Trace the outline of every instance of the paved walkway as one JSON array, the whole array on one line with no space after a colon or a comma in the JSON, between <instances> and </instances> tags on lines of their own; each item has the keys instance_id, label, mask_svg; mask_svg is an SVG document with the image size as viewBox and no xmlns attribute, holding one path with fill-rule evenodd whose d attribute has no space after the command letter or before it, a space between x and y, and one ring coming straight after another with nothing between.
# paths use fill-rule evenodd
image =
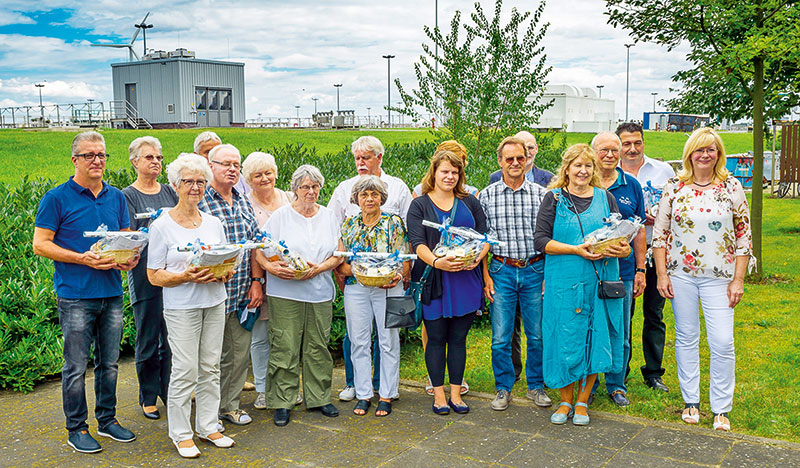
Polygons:
<instances>
[{"instance_id":1,"label":"paved walkway","mask_svg":"<svg viewBox=\"0 0 800 468\"><path fill-rule=\"evenodd\" d=\"M168 438L166 420L151 421L144 418L136 403L138 390L133 361L129 359L120 364L118 419L137 434L137 440L127 445L99 437L104 451L92 455L78 454L67 445L61 404L60 381L47 382L28 395L0 391L0 410L5 417L0 440L0 466L37 467L213 466L326 467L395 467L408 468L420 466L453 467L612 467L635 466L675 468L706 466L733 467L800 467L800 445L733 434L722 434L706 429L593 412L590 427L556 426L549 424L550 411L515 400L505 412L492 411L489 406L490 395L472 394L465 400L473 407L469 415L436 416L430 411L431 399L410 382L401 389L401 398L388 418L375 418L373 405L368 415L360 417L351 414L353 403L337 403L342 416L332 419L300 409L292 411L292 423L281 429L272 424L272 412L252 409L254 392L245 392L242 405L255 419L250 425L241 427L228 424L226 433L237 441L235 448L223 450L200 441L201 457L194 460L181 459ZM334 373L334 389L339 389L343 381L342 370ZM96 420L89 421L92 433L96 434Z\"/></svg>"}]
</instances>

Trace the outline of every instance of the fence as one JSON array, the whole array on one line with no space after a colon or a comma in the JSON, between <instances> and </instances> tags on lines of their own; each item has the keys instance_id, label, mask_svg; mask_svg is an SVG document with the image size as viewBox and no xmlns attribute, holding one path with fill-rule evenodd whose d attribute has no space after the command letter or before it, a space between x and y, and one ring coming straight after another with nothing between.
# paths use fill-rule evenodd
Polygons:
<instances>
[{"instance_id":1,"label":"fence","mask_svg":"<svg viewBox=\"0 0 800 468\"><path fill-rule=\"evenodd\" d=\"M34 128L38 127L101 126L111 126L111 111L103 101L74 104L57 104L37 106L24 106L4 107L0 108L0 128Z\"/></svg>"}]
</instances>

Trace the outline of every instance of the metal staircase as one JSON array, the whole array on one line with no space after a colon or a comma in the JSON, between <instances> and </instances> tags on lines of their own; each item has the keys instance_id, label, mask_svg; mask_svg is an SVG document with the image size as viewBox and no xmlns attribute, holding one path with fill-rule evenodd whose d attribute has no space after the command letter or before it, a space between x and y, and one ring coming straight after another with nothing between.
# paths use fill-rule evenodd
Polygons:
<instances>
[{"instance_id":1,"label":"metal staircase","mask_svg":"<svg viewBox=\"0 0 800 468\"><path fill-rule=\"evenodd\" d=\"M139 113L135 106L126 100L115 100L110 102L112 123L116 126L125 127L135 129L153 129L152 125L143 117Z\"/></svg>"}]
</instances>

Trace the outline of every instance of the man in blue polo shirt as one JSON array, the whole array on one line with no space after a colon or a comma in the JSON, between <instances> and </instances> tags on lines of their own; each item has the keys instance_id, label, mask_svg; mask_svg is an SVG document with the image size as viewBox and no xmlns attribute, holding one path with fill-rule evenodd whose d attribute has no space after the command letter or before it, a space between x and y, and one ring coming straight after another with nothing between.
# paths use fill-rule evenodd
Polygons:
<instances>
[{"instance_id":1,"label":"man in blue polo shirt","mask_svg":"<svg viewBox=\"0 0 800 468\"><path fill-rule=\"evenodd\" d=\"M62 398L69 444L77 451L87 453L99 452L102 446L88 433L88 413L85 392L85 374L91 350L94 342L94 370L96 401L95 414L98 424L98 434L122 442L132 442L136 435L120 425L115 417L117 368L123 323L123 295L120 270L128 271L136 265L138 257L127 264L119 264L110 258L102 258L90 251L90 247L97 239L83 237L84 231L95 231L102 223L109 231L129 230L129 215L125 198L121 191L106 184L102 179L108 157L103 136L96 132L85 132L77 135L72 142L72 161L76 172L68 181L47 192L40 202L35 223L33 249L35 254L54 260L55 266L54 280L60 322L64 340L63 354L65 362L62 372Z\"/></svg>"},{"instance_id":2,"label":"man in blue polo shirt","mask_svg":"<svg viewBox=\"0 0 800 468\"><path fill-rule=\"evenodd\" d=\"M595 135L591 144L596 156L596 165L601 185L614 196L623 219L628 219L637 216L643 221L645 220L645 209L643 195L639 182L632 176L622 171L618 166L621 148L621 139L614 132L605 132ZM620 373L608 373L604 375L607 390L611 399L617 406L624 407L630 404L627 398L627 387L625 381L627 364L631 355L631 304L634 298L642 294L645 287L645 268L646 240L645 229L642 228L632 243L632 254L619 261L620 278L625 285L626 295L623 301L624 326L623 355L624 364ZM593 396L598 386L599 379L594 381Z\"/></svg>"}]
</instances>

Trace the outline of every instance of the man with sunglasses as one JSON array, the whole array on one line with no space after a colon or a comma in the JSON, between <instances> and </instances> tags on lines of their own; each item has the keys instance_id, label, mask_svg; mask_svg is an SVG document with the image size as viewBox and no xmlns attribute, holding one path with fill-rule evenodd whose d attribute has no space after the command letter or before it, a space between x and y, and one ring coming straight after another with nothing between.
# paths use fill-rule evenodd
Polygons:
<instances>
[{"instance_id":1,"label":"man with sunglasses","mask_svg":"<svg viewBox=\"0 0 800 468\"><path fill-rule=\"evenodd\" d=\"M108 157L103 136L95 131L79 133L72 142L72 162L76 171L68 181L47 192L40 202L36 217L33 241L33 253L55 261L54 279L60 323L64 339L63 354L65 362L62 372L62 399L69 445L79 452L94 453L102 450L100 444L89 434L87 406L85 392L85 375L93 343L95 391L96 397L95 416L98 422L98 435L122 442L132 442L136 436L116 420L116 403L117 365L123 325L123 295L120 270L129 271L137 265L138 257L126 264L119 264L112 258L102 258L89 248L97 239L83 237L84 231L96 231L102 224L110 231L130 231L129 214L125 198L121 191L102 181Z\"/></svg>"},{"instance_id":2,"label":"man with sunglasses","mask_svg":"<svg viewBox=\"0 0 800 468\"><path fill-rule=\"evenodd\" d=\"M527 397L539 406L546 407L552 404L544 389L542 365L542 288L544 268L544 255L535 249L533 242L537 215L546 192L544 188L526 178L526 167L529 157L524 140L516 137L506 137L500 144L497 150L498 163L501 168L502 178L481 191L478 197L486 215L488 228L504 245L491 245L492 259L483 265L484 289L485 296L491 303L492 341L492 363L497 394L491 405L494 410L505 410L511 398L511 390L516 379L512 358L512 338L517 310L521 313L527 340L526 380L528 388Z\"/></svg>"},{"instance_id":3,"label":"man with sunglasses","mask_svg":"<svg viewBox=\"0 0 800 468\"><path fill-rule=\"evenodd\" d=\"M237 425L249 424L253 420L240 406L240 397L245 381L250 360L251 331L241 325L239 317L245 309L259 309L263 299L262 285L266 275L256 259L263 255L259 249L244 251L241 263L237 266L233 278L225 284L227 293L225 308L226 317L220 368L220 418ZM213 178L205 190L205 196L198 206L201 210L216 217L222 221L227 241L231 243L241 243L253 239L260 231L253 210L246 197L234 187L240 181L241 155L237 148L229 144L221 144L212 149L208 156Z\"/></svg>"}]
</instances>

